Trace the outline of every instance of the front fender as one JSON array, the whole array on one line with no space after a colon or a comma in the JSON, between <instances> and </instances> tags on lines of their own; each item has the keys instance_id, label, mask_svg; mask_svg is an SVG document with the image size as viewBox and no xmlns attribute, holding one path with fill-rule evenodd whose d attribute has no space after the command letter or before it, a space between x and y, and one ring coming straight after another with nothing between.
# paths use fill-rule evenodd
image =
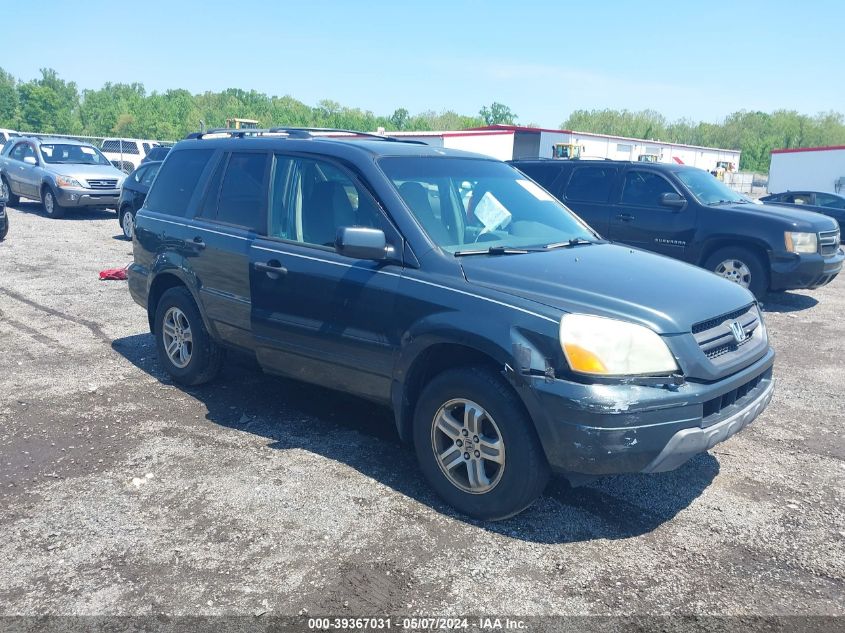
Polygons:
<instances>
[{"instance_id":1,"label":"front fender","mask_svg":"<svg viewBox=\"0 0 845 633\"><path fill-rule=\"evenodd\" d=\"M548 332L540 332L536 324L530 328L520 321L491 318L479 319L479 315L466 312L440 312L426 317L414 323L404 335L396 361L391 389L391 400L399 434L404 441L410 439L415 399L422 387L413 392L420 372L429 357L429 352L442 345L455 348L455 367L468 354L478 359L480 354L488 364L495 365L515 390L527 408L531 411L533 398L528 397L525 389L531 389L527 376L533 374L552 374L562 359L556 328L551 324Z\"/></svg>"}]
</instances>

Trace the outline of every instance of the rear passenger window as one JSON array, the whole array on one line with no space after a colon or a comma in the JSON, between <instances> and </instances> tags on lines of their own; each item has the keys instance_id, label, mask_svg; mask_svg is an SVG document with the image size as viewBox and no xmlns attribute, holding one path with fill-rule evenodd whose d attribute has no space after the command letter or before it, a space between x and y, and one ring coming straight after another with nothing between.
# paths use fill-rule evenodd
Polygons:
<instances>
[{"instance_id":1,"label":"rear passenger window","mask_svg":"<svg viewBox=\"0 0 845 633\"><path fill-rule=\"evenodd\" d=\"M645 206L660 207L660 196L664 193L677 193L676 189L664 178L657 173L635 170L631 170L626 174L622 196L622 203L627 204Z\"/></svg>"},{"instance_id":2,"label":"rear passenger window","mask_svg":"<svg viewBox=\"0 0 845 633\"><path fill-rule=\"evenodd\" d=\"M575 169L566 190L566 199L571 201L604 203L608 202L615 179L616 173L615 169L604 167L587 167Z\"/></svg>"},{"instance_id":3,"label":"rear passenger window","mask_svg":"<svg viewBox=\"0 0 845 633\"><path fill-rule=\"evenodd\" d=\"M240 226L257 231L263 229L263 223L265 200L264 176L268 157L266 153L232 153L228 161L219 196L216 218L218 222Z\"/></svg>"},{"instance_id":4,"label":"rear passenger window","mask_svg":"<svg viewBox=\"0 0 845 633\"><path fill-rule=\"evenodd\" d=\"M178 216L185 216L191 198L196 188L199 179L213 153L212 149L191 149L174 152L163 165L146 200L145 205L148 209L158 212Z\"/></svg>"}]
</instances>

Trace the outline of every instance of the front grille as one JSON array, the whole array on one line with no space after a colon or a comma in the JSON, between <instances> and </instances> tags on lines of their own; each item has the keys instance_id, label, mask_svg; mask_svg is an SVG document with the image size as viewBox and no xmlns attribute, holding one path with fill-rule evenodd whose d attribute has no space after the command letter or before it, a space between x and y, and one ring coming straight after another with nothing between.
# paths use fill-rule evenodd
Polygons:
<instances>
[{"instance_id":1,"label":"front grille","mask_svg":"<svg viewBox=\"0 0 845 633\"><path fill-rule=\"evenodd\" d=\"M113 189L117 188L117 179L94 179L92 180L87 180L88 187L92 189Z\"/></svg>"},{"instance_id":2,"label":"front grille","mask_svg":"<svg viewBox=\"0 0 845 633\"><path fill-rule=\"evenodd\" d=\"M705 350L705 355L712 360L729 353L737 351L742 346L746 344L753 339L750 336L739 343L730 343Z\"/></svg>"},{"instance_id":3,"label":"front grille","mask_svg":"<svg viewBox=\"0 0 845 633\"><path fill-rule=\"evenodd\" d=\"M692 334L697 334L711 329L720 325L728 320L733 320L747 313L751 306L747 306L730 313L693 325L692 330Z\"/></svg>"},{"instance_id":4,"label":"front grille","mask_svg":"<svg viewBox=\"0 0 845 633\"><path fill-rule=\"evenodd\" d=\"M756 346L749 345L754 338L754 334L761 325L760 315L756 305L752 304L741 309L695 324L692 328L692 333L697 344L708 359L715 364L722 366L733 361L738 355L742 355L746 350ZM735 322L741 329L743 338L739 342L735 337L732 326Z\"/></svg>"},{"instance_id":5,"label":"front grille","mask_svg":"<svg viewBox=\"0 0 845 633\"><path fill-rule=\"evenodd\" d=\"M717 397L703 403L703 422L702 426L706 427L718 421L720 414L727 408L738 403L745 404L742 400L748 396L755 388L759 386L763 379L770 375L771 369L755 377L746 383Z\"/></svg>"},{"instance_id":6,"label":"front grille","mask_svg":"<svg viewBox=\"0 0 845 633\"><path fill-rule=\"evenodd\" d=\"M835 254L838 250L840 239L840 234L839 230L832 230L834 231L819 232L819 244L820 254L824 256Z\"/></svg>"}]
</instances>

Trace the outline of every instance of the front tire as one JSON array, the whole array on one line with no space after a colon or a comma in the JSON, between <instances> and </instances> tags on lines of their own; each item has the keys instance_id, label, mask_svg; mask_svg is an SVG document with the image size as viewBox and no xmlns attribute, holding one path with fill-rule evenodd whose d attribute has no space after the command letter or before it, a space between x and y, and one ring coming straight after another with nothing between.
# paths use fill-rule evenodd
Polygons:
<instances>
[{"instance_id":1,"label":"front tire","mask_svg":"<svg viewBox=\"0 0 845 633\"><path fill-rule=\"evenodd\" d=\"M58 202L58 200L53 191L49 186L45 186L42 190L42 203L45 211L48 217L56 219L61 218L65 215L65 209Z\"/></svg>"},{"instance_id":2,"label":"front tire","mask_svg":"<svg viewBox=\"0 0 845 633\"><path fill-rule=\"evenodd\" d=\"M215 378L221 368L225 350L212 340L204 324L199 311L190 292L184 286L168 289L161 297L156 308L154 334L159 360L174 381L187 386L203 384Z\"/></svg>"},{"instance_id":3,"label":"front tire","mask_svg":"<svg viewBox=\"0 0 845 633\"><path fill-rule=\"evenodd\" d=\"M525 509L541 495L549 479L550 470L531 421L517 396L503 377L484 367L466 367L449 370L437 376L424 388L416 407L414 422L414 444L421 470L435 491L448 503L466 515L483 520L500 520L514 515Z\"/></svg>"},{"instance_id":4,"label":"front tire","mask_svg":"<svg viewBox=\"0 0 845 633\"><path fill-rule=\"evenodd\" d=\"M769 281L767 271L760 257L755 253L748 249L736 246L729 246L717 250L707 259L704 265L705 268L724 278L734 282L748 289L759 299L763 299L768 289Z\"/></svg>"}]
</instances>

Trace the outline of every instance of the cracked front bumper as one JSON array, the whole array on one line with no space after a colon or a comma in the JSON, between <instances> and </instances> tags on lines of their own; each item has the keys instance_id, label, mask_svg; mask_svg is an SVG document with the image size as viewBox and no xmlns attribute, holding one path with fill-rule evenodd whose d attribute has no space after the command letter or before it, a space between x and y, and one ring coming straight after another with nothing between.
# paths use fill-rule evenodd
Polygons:
<instances>
[{"instance_id":1,"label":"cracked front bumper","mask_svg":"<svg viewBox=\"0 0 845 633\"><path fill-rule=\"evenodd\" d=\"M555 380L550 382L538 376L517 388L526 404L551 467L558 472L594 475L663 471L677 468L697 453L705 451L742 429L761 413L770 400L773 390L772 371L775 351L769 348L765 355L739 372L713 383L688 382L674 389L632 385L594 385Z\"/></svg>"}]
</instances>

